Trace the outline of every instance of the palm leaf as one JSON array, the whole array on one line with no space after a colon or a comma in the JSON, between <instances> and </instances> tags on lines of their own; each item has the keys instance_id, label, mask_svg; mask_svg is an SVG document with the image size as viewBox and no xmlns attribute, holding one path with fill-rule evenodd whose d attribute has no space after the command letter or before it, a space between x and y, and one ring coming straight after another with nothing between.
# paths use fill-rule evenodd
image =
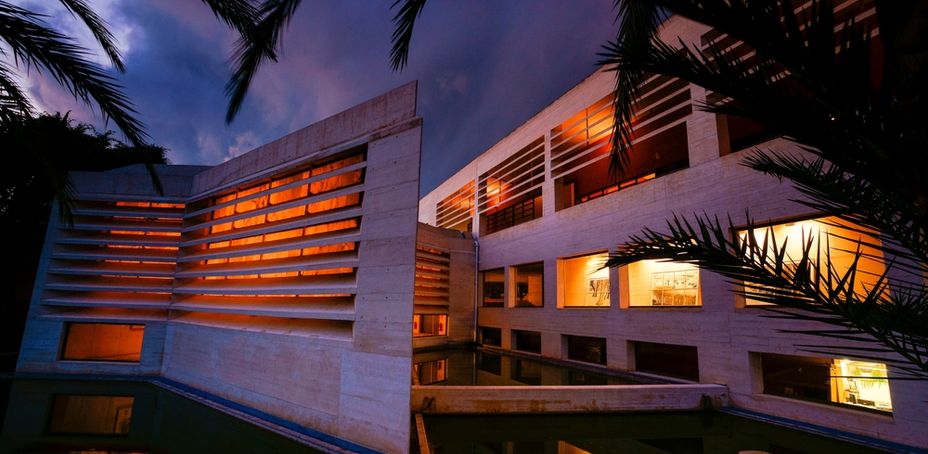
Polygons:
<instances>
[{"instance_id":1,"label":"palm leaf","mask_svg":"<svg viewBox=\"0 0 928 454\"><path fill-rule=\"evenodd\" d=\"M106 23L82 0L60 0L63 5L74 15L81 19L91 32L106 54L116 69L120 72L125 72L125 66L112 34L109 30Z\"/></svg>"},{"instance_id":2,"label":"palm leaf","mask_svg":"<svg viewBox=\"0 0 928 454\"><path fill-rule=\"evenodd\" d=\"M392 46L390 56L391 66L394 71L400 70L406 66L411 42L413 29L416 21L425 6L426 0L395 0L390 9L396 9L398 5L401 5L393 18L395 28L392 34Z\"/></svg>"}]
</instances>

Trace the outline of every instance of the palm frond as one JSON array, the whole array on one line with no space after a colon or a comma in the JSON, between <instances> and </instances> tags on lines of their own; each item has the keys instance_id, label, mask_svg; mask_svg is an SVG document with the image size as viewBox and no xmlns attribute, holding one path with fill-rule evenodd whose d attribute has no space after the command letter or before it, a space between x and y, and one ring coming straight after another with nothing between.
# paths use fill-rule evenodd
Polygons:
<instances>
[{"instance_id":1,"label":"palm frond","mask_svg":"<svg viewBox=\"0 0 928 454\"><path fill-rule=\"evenodd\" d=\"M616 64L616 85L614 97L614 121L612 137L612 149L610 155L610 172L614 179L623 174L629 163L629 153L634 139L633 120L640 88L648 76L647 68L625 66L620 69ZM602 59L599 64L607 67L615 56L618 49L636 55L648 53L652 43L655 39L661 18L662 11L656 3L646 0L634 0L622 1L616 0L617 18L620 23L615 41L605 44L604 51L599 54Z\"/></svg>"},{"instance_id":2,"label":"palm frond","mask_svg":"<svg viewBox=\"0 0 928 454\"><path fill-rule=\"evenodd\" d=\"M28 97L16 81L13 72L0 60L0 123L6 123L20 119L24 117L32 115L33 108Z\"/></svg>"},{"instance_id":3,"label":"palm frond","mask_svg":"<svg viewBox=\"0 0 928 454\"><path fill-rule=\"evenodd\" d=\"M391 67L395 71L400 70L406 66L410 49L413 29L416 21L425 6L426 0L395 0L390 9L396 9L398 5L402 4L396 13L393 18L394 28L392 35L392 46L390 54Z\"/></svg>"},{"instance_id":4,"label":"palm frond","mask_svg":"<svg viewBox=\"0 0 928 454\"><path fill-rule=\"evenodd\" d=\"M243 35L248 34L258 21L260 17L258 9L253 0L202 0L211 10L215 16Z\"/></svg>"},{"instance_id":5,"label":"palm frond","mask_svg":"<svg viewBox=\"0 0 928 454\"><path fill-rule=\"evenodd\" d=\"M0 29L5 30L1 38L5 41L17 59L27 65L42 68L77 98L87 103L95 102L105 119L111 119L120 129L132 144L143 145L148 137L141 122L135 117L136 113L129 99L122 93L122 89L113 78L85 58L87 52L65 36L43 25L36 14L4 2L0 2Z\"/></svg>"},{"instance_id":6,"label":"palm frond","mask_svg":"<svg viewBox=\"0 0 928 454\"><path fill-rule=\"evenodd\" d=\"M228 124L234 119L244 100L251 82L262 62L269 60L276 61L278 48L283 30L290 21L301 1L297 0L267 0L258 8L259 21L247 33L243 33L237 44L233 55L234 65L233 75L226 85L226 93L229 98L229 102L225 119Z\"/></svg>"},{"instance_id":7,"label":"palm frond","mask_svg":"<svg viewBox=\"0 0 928 454\"><path fill-rule=\"evenodd\" d=\"M74 15L81 19L91 32L116 69L120 72L125 72L125 67L114 37L110 31L105 21L101 18L82 0L60 0L63 5Z\"/></svg>"},{"instance_id":8,"label":"palm frond","mask_svg":"<svg viewBox=\"0 0 928 454\"><path fill-rule=\"evenodd\" d=\"M836 326L840 330L832 331L810 328L803 331L810 334L861 342L876 343L898 355L928 375L928 299L924 292L890 292L889 277L892 263L867 287L857 283L865 275L859 266L862 255L858 250L847 269L837 269L829 246L814 238L811 233L801 239L802 251L797 258L786 254L788 239L777 239L772 228L766 228L762 242L758 240L753 222L748 218L744 227L736 229L731 219L726 228L716 219L698 215L694 221L675 216L667 224L667 234L648 229L632 237L610 256L605 266L625 265L642 260L668 260L693 264L721 275L740 289L735 292L755 301L775 304L767 309L779 316Z\"/></svg>"}]
</instances>

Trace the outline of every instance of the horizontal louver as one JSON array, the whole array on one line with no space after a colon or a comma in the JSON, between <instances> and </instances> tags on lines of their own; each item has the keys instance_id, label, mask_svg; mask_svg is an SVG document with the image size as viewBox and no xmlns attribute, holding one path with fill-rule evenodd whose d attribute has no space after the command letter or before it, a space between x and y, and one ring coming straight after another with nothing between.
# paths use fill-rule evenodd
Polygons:
<instances>
[{"instance_id":1,"label":"horizontal louver","mask_svg":"<svg viewBox=\"0 0 928 454\"><path fill-rule=\"evenodd\" d=\"M361 212L366 164L364 151L353 152L315 163L299 171L250 183L235 190L191 202L192 209L185 218L173 291L175 297L171 307L180 322L235 328L286 332L292 334L342 339L350 339L354 310L354 297L357 291L358 246L361 226Z\"/></svg>"},{"instance_id":2,"label":"horizontal louver","mask_svg":"<svg viewBox=\"0 0 928 454\"><path fill-rule=\"evenodd\" d=\"M169 305L184 213L184 205L181 200L145 201L94 199L77 193L72 202L73 226L62 223L52 249L41 301L46 310L43 316L98 321L132 321L165 319Z\"/></svg>"},{"instance_id":3,"label":"horizontal louver","mask_svg":"<svg viewBox=\"0 0 928 454\"><path fill-rule=\"evenodd\" d=\"M448 228L454 228L472 219L474 215L475 193L475 181L471 181L450 195L439 202L436 206L436 223L439 227Z\"/></svg>"}]
</instances>

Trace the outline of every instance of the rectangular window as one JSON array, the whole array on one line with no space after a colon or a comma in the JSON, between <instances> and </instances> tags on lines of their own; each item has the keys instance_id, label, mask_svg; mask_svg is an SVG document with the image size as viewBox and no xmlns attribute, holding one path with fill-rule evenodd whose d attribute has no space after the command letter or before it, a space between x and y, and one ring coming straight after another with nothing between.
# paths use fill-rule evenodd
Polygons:
<instances>
[{"instance_id":1,"label":"rectangular window","mask_svg":"<svg viewBox=\"0 0 928 454\"><path fill-rule=\"evenodd\" d=\"M607 343L605 338L588 337L581 336L565 335L567 345L568 359L596 364L605 365L607 361L606 352Z\"/></svg>"},{"instance_id":2,"label":"rectangular window","mask_svg":"<svg viewBox=\"0 0 928 454\"><path fill-rule=\"evenodd\" d=\"M481 327L479 329L480 337L479 341L481 345L500 347L501 345L501 328Z\"/></svg>"},{"instance_id":3,"label":"rectangular window","mask_svg":"<svg viewBox=\"0 0 928 454\"><path fill-rule=\"evenodd\" d=\"M66 333L61 356L61 360L92 361L139 362L144 334L144 325L136 324L69 323L68 323L65 328Z\"/></svg>"},{"instance_id":4,"label":"rectangular window","mask_svg":"<svg viewBox=\"0 0 928 454\"><path fill-rule=\"evenodd\" d=\"M684 263L661 262L652 260L644 260L632 264L628 266L630 306L673 307L700 306L699 274L696 266Z\"/></svg>"},{"instance_id":5,"label":"rectangular window","mask_svg":"<svg viewBox=\"0 0 928 454\"><path fill-rule=\"evenodd\" d=\"M881 243L877 235L864 233L860 227L852 225L835 217L820 218L779 224L767 227L755 227L753 234L756 244L760 247L768 243L768 253L772 253L774 240L778 248L785 248L785 263L789 266L794 266L801 261L804 247L811 241L810 257L816 265L810 272L810 278L814 281L819 273L826 277L829 273L826 268L830 256L830 265L838 276L843 276L855 261L858 246L862 255L857 262L858 271L854 283L854 290L859 295L863 295L876 284L885 269L882 251L878 248ZM773 304L759 295L756 299L745 299L745 305L762 305ZM747 241L747 231L737 231L738 241ZM822 279L823 291L826 287L827 279ZM761 295L767 294L762 290L758 290ZM768 240L767 236L772 232L772 238Z\"/></svg>"},{"instance_id":6,"label":"rectangular window","mask_svg":"<svg viewBox=\"0 0 928 454\"><path fill-rule=\"evenodd\" d=\"M513 344L515 350L539 354L541 353L541 333L533 331L513 330Z\"/></svg>"},{"instance_id":7,"label":"rectangular window","mask_svg":"<svg viewBox=\"0 0 928 454\"><path fill-rule=\"evenodd\" d=\"M515 303L515 307L543 307L543 286L544 282L543 273L544 266L542 262L534 263L513 267L516 294Z\"/></svg>"},{"instance_id":8,"label":"rectangular window","mask_svg":"<svg viewBox=\"0 0 928 454\"><path fill-rule=\"evenodd\" d=\"M608 253L603 252L574 258L558 260L558 265L561 270L562 282L562 289L561 299L563 307L608 307L610 303L610 292L609 269L602 267L608 258Z\"/></svg>"},{"instance_id":9,"label":"rectangular window","mask_svg":"<svg viewBox=\"0 0 928 454\"><path fill-rule=\"evenodd\" d=\"M635 367L637 371L652 373L694 381L699 381L699 374L697 348L692 346L688 346L643 342L634 342Z\"/></svg>"},{"instance_id":10,"label":"rectangular window","mask_svg":"<svg viewBox=\"0 0 928 454\"><path fill-rule=\"evenodd\" d=\"M504 271L501 267L500 269L490 270L481 272L482 278L482 304L486 307L499 307L504 305L505 290Z\"/></svg>"},{"instance_id":11,"label":"rectangular window","mask_svg":"<svg viewBox=\"0 0 928 454\"><path fill-rule=\"evenodd\" d=\"M131 421L134 398L130 396L79 395L54 395L52 403L51 419L49 423L49 432L55 434L117 435L125 435L129 433Z\"/></svg>"},{"instance_id":12,"label":"rectangular window","mask_svg":"<svg viewBox=\"0 0 928 454\"><path fill-rule=\"evenodd\" d=\"M414 314L413 323L413 336L416 337L439 336L443 336L447 335L447 315L425 314Z\"/></svg>"},{"instance_id":13,"label":"rectangular window","mask_svg":"<svg viewBox=\"0 0 928 454\"><path fill-rule=\"evenodd\" d=\"M414 372L418 379L420 385L429 385L444 382L447 378L447 370L448 360L446 359L414 364Z\"/></svg>"},{"instance_id":14,"label":"rectangular window","mask_svg":"<svg viewBox=\"0 0 928 454\"><path fill-rule=\"evenodd\" d=\"M815 358L763 353L760 356L763 379L763 392L767 394L826 403L833 403L886 412L891 412L892 408L886 364L842 359Z\"/></svg>"}]
</instances>

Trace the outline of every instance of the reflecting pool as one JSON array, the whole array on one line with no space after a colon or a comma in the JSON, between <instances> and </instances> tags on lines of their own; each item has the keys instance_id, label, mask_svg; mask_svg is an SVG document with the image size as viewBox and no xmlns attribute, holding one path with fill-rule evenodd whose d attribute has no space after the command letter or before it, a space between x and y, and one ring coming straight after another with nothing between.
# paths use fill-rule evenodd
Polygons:
<instances>
[{"instance_id":1,"label":"reflecting pool","mask_svg":"<svg viewBox=\"0 0 928 454\"><path fill-rule=\"evenodd\" d=\"M875 453L882 452L853 444L723 413L707 412L703 413L659 413L575 415L467 416L428 416L425 420L429 442L435 454L477 453L514 454L598 454L602 453L681 454L763 454L811 454L816 453L839 454Z\"/></svg>"},{"instance_id":2,"label":"reflecting pool","mask_svg":"<svg viewBox=\"0 0 928 454\"><path fill-rule=\"evenodd\" d=\"M656 381L627 375L606 375L578 368L565 366L479 349L447 349L417 353L413 356L413 366L414 382L423 385L476 386L574 385L619 385L653 383Z\"/></svg>"},{"instance_id":3,"label":"reflecting pool","mask_svg":"<svg viewBox=\"0 0 928 454\"><path fill-rule=\"evenodd\" d=\"M0 452L85 453L223 453L252 452L297 453L318 452L304 445L154 385L139 382L34 380L0 380Z\"/></svg>"}]
</instances>

